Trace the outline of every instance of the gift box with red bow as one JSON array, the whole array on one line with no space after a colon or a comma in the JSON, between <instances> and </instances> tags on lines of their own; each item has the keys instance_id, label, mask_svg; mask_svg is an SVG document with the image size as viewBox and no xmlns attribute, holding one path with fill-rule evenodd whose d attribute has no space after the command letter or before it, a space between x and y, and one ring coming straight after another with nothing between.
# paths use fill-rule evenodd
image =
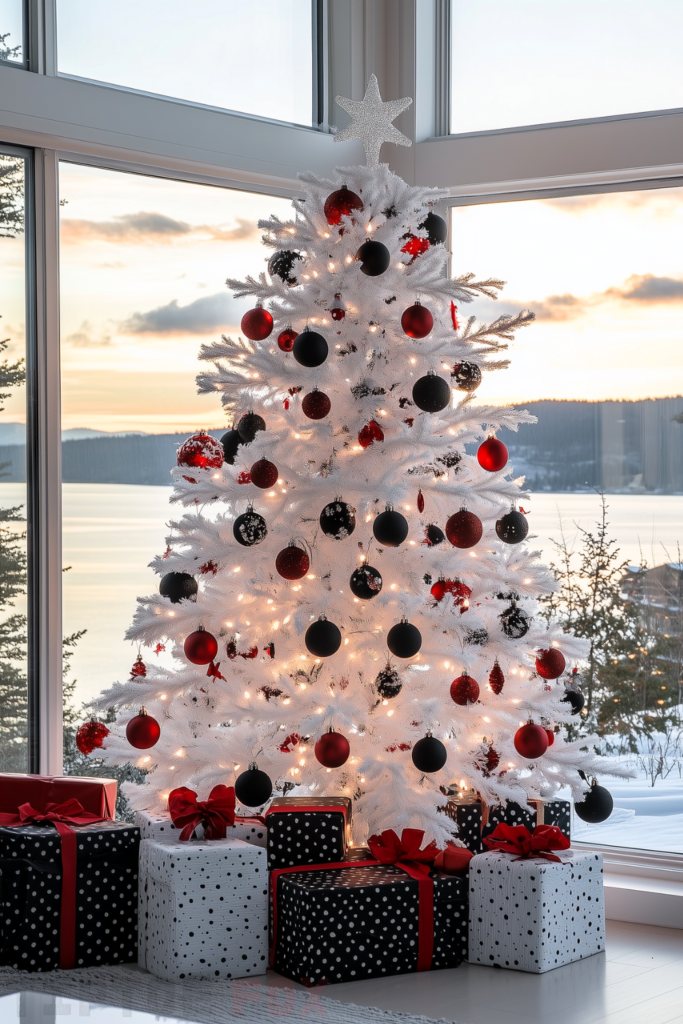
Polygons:
<instances>
[{"instance_id":1,"label":"gift box with red bow","mask_svg":"<svg viewBox=\"0 0 683 1024\"><path fill-rule=\"evenodd\" d=\"M236 805L234 787L219 785L213 788L205 801L198 800L196 792L184 787L173 790L168 799L168 810L164 813L145 811L136 811L136 825L140 828L141 838L172 842L218 838L238 839L265 848L267 843L267 832L264 819L259 816L248 817L235 814Z\"/></svg>"},{"instance_id":2,"label":"gift box with red bow","mask_svg":"<svg viewBox=\"0 0 683 1024\"><path fill-rule=\"evenodd\" d=\"M512 826L523 825L532 830L535 826L544 824L558 827L570 840L571 808L569 801L556 799L551 800L533 799L525 806L511 800L501 805L486 805L474 790L464 791L448 792L448 799L443 811L458 825L456 836L474 853L479 853L486 849L483 840L492 833L500 823Z\"/></svg>"},{"instance_id":3,"label":"gift box with red bow","mask_svg":"<svg viewBox=\"0 0 683 1024\"><path fill-rule=\"evenodd\" d=\"M470 894L469 961L473 963L535 973L541 973L603 951L605 947L605 924L602 855L569 849L569 840L555 826L537 825L532 832L523 825L511 826L500 824L484 842L490 851L473 857L469 872Z\"/></svg>"},{"instance_id":4,"label":"gift box with red bow","mask_svg":"<svg viewBox=\"0 0 683 1024\"><path fill-rule=\"evenodd\" d=\"M350 837L352 803L349 797L307 797L275 798L266 812L265 818L268 831L268 865L270 870L303 865L345 861Z\"/></svg>"},{"instance_id":5,"label":"gift box with red bow","mask_svg":"<svg viewBox=\"0 0 683 1024\"><path fill-rule=\"evenodd\" d=\"M271 872L272 911L271 962L276 971L307 986L458 966L467 957L467 877L433 869L439 852L434 843L422 849L424 832L406 828L400 838L390 830L371 838L365 856L355 850L351 861L278 869ZM463 857L457 858L457 871L463 871Z\"/></svg>"},{"instance_id":6,"label":"gift box with red bow","mask_svg":"<svg viewBox=\"0 0 683 1024\"><path fill-rule=\"evenodd\" d=\"M49 971L55 969L128 963L137 961L137 899L139 831L135 826L104 819L99 815L85 810L77 800L71 799L58 804L48 803L38 809L25 802L13 812L0 812L0 867L2 920L0 956L3 963L27 971Z\"/></svg>"}]
</instances>

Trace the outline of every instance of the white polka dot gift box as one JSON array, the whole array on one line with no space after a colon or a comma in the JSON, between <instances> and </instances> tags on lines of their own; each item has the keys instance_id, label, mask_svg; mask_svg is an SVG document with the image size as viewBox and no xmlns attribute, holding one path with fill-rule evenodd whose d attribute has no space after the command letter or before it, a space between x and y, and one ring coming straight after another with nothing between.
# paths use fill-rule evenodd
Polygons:
<instances>
[{"instance_id":1,"label":"white polka dot gift box","mask_svg":"<svg viewBox=\"0 0 683 1024\"><path fill-rule=\"evenodd\" d=\"M268 864L269 870L302 865L310 865L343 861L346 857L351 825L351 800L347 797L286 797L273 799L265 815L268 832Z\"/></svg>"},{"instance_id":2,"label":"white polka dot gift box","mask_svg":"<svg viewBox=\"0 0 683 1024\"><path fill-rule=\"evenodd\" d=\"M136 812L136 825L140 828L141 838L177 842L181 837L203 839L207 833L210 838L226 838L237 839L265 848L267 844L267 832L264 819L257 816L241 817L235 814L235 798L234 787L218 786L213 788L206 801L198 801L196 793L184 787L173 790L169 796L169 810L165 812L153 812L142 810Z\"/></svg>"},{"instance_id":3,"label":"white polka dot gift box","mask_svg":"<svg viewBox=\"0 0 683 1024\"><path fill-rule=\"evenodd\" d=\"M541 856L531 848L536 837L542 842L541 832L548 832L549 826L536 826L533 836L523 827L499 826L495 834L515 853L498 849L475 856L470 863L470 887L469 962L535 973L542 973L603 951L605 947L605 922L602 855L580 852L554 845Z\"/></svg>"},{"instance_id":4,"label":"white polka dot gift box","mask_svg":"<svg viewBox=\"0 0 683 1024\"><path fill-rule=\"evenodd\" d=\"M175 843L144 840L140 848L140 964L156 977L173 982L204 979L220 980L265 974L267 967L268 941L268 881L265 849L238 840L220 839L204 842L193 840Z\"/></svg>"}]
</instances>

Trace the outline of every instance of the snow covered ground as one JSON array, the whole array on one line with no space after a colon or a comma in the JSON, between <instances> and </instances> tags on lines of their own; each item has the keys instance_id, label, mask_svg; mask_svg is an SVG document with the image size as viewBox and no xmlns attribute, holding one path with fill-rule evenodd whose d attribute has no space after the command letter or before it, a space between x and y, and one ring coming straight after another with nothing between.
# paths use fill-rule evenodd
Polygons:
<instances>
[{"instance_id":1,"label":"snow covered ground","mask_svg":"<svg viewBox=\"0 0 683 1024\"><path fill-rule=\"evenodd\" d=\"M574 814L572 824L572 837L577 840L602 844L678 853L683 853L683 779L679 773L679 764L666 779L658 778L653 788L642 770L638 772L638 778L632 780L600 779L600 783L610 790L614 799L614 809L609 819L600 825L588 825Z\"/></svg>"}]
</instances>

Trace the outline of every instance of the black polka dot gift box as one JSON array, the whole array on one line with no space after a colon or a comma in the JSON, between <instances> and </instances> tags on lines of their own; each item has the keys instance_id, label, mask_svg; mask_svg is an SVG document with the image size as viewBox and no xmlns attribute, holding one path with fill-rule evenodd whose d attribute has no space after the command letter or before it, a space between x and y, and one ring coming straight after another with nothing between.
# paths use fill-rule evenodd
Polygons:
<instances>
[{"instance_id":1,"label":"black polka dot gift box","mask_svg":"<svg viewBox=\"0 0 683 1024\"><path fill-rule=\"evenodd\" d=\"M329 863L345 860L350 836L351 816L351 800L346 797L296 797L288 798L274 798L265 816L268 834L268 866L270 870L288 867Z\"/></svg>"},{"instance_id":2,"label":"black polka dot gift box","mask_svg":"<svg viewBox=\"0 0 683 1024\"><path fill-rule=\"evenodd\" d=\"M266 850L235 839L219 839L205 842L191 841L174 843L143 840L140 849L140 964L159 979L180 983L186 980L221 980L266 974L268 959L268 881Z\"/></svg>"},{"instance_id":3,"label":"black polka dot gift box","mask_svg":"<svg viewBox=\"0 0 683 1024\"><path fill-rule=\"evenodd\" d=\"M3 963L29 972L130 963L137 960L138 863L139 831L135 826L109 820L77 824L78 813L52 813L59 820L0 827L0 869L2 873L2 923L0 949Z\"/></svg>"}]
</instances>

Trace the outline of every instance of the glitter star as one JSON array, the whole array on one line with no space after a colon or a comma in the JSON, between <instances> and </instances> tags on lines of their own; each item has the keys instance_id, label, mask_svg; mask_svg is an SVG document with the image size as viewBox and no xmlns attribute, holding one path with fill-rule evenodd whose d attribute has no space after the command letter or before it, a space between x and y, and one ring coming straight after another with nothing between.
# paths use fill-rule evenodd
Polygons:
<instances>
[{"instance_id":1,"label":"glitter star","mask_svg":"<svg viewBox=\"0 0 683 1024\"><path fill-rule=\"evenodd\" d=\"M379 163L380 148L385 141L408 147L413 143L391 123L397 116L410 106L412 99L408 97L392 101L382 102L376 77L373 73L369 80L363 101L355 101L340 96L336 96L336 103L352 116L352 121L348 126L334 136L335 143L357 138L362 140L365 151L367 166L373 166Z\"/></svg>"}]
</instances>

